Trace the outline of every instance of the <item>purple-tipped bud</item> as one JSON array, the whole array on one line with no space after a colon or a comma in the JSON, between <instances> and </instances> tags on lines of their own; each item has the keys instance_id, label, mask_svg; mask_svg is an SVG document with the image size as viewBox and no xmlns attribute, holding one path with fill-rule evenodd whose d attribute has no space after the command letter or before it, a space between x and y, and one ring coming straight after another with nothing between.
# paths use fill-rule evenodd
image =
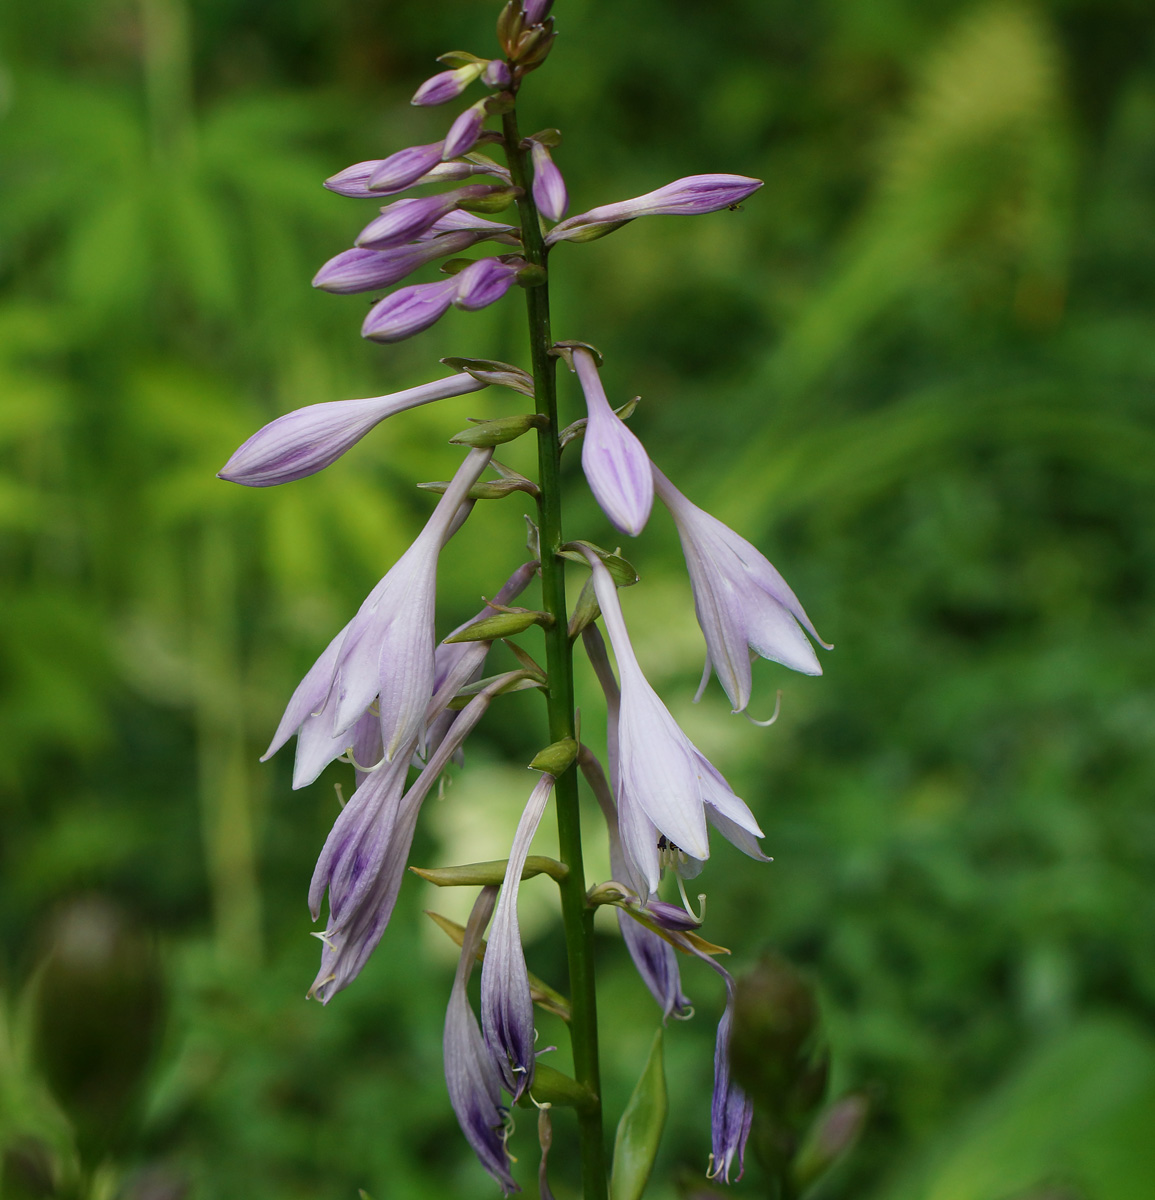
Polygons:
<instances>
[{"instance_id":1,"label":"purple-tipped bud","mask_svg":"<svg viewBox=\"0 0 1155 1200\"><path fill-rule=\"evenodd\" d=\"M553 161L548 147L534 140L531 144L531 158L533 170L532 196L537 207L549 220L560 221L564 216L569 204L568 194L561 172Z\"/></svg>"},{"instance_id":2,"label":"purple-tipped bud","mask_svg":"<svg viewBox=\"0 0 1155 1200\"><path fill-rule=\"evenodd\" d=\"M337 294L352 294L391 286L422 266L443 256L458 253L488 236L483 232L464 231L445 233L415 243L396 246L384 251L356 248L344 251L325 263L313 279L313 286Z\"/></svg>"},{"instance_id":3,"label":"purple-tipped bud","mask_svg":"<svg viewBox=\"0 0 1155 1200\"><path fill-rule=\"evenodd\" d=\"M362 336L375 341L389 343L403 340L433 325L448 309L453 302L458 282L456 278L434 283L413 285L398 290L375 305L366 317L362 327Z\"/></svg>"},{"instance_id":4,"label":"purple-tipped bud","mask_svg":"<svg viewBox=\"0 0 1155 1200\"><path fill-rule=\"evenodd\" d=\"M430 144L405 148L383 160L368 181L369 191L386 192L404 189L412 185L442 160L443 141Z\"/></svg>"},{"instance_id":5,"label":"purple-tipped bud","mask_svg":"<svg viewBox=\"0 0 1155 1200\"><path fill-rule=\"evenodd\" d=\"M548 15L552 7L553 0L523 0L524 20L526 25L532 25L541 24Z\"/></svg>"},{"instance_id":6,"label":"purple-tipped bud","mask_svg":"<svg viewBox=\"0 0 1155 1200\"><path fill-rule=\"evenodd\" d=\"M561 241L588 241L605 235L629 221L642 216L665 215L697 215L713 212L737 204L763 185L760 180L730 174L710 174L685 177L649 193L624 201L596 208L563 221L550 232L545 243L551 245Z\"/></svg>"},{"instance_id":7,"label":"purple-tipped bud","mask_svg":"<svg viewBox=\"0 0 1155 1200\"><path fill-rule=\"evenodd\" d=\"M486 99L472 105L461 113L452 124L443 144L440 157L445 162L468 152L475 144L481 132L486 115Z\"/></svg>"},{"instance_id":8,"label":"purple-tipped bud","mask_svg":"<svg viewBox=\"0 0 1155 1200\"><path fill-rule=\"evenodd\" d=\"M648 456L640 442L613 411L609 404L599 378L593 355L587 349L575 348L572 355L573 363L587 402L588 417L582 452L582 463L590 488L603 511L617 529L632 536L638 536L648 520L653 500L653 480Z\"/></svg>"},{"instance_id":9,"label":"purple-tipped bud","mask_svg":"<svg viewBox=\"0 0 1155 1200\"><path fill-rule=\"evenodd\" d=\"M462 270L455 278L457 292L452 302L456 307L469 311L476 311L493 303L504 295L514 283L518 271L524 264L519 260L512 264L506 263L497 258L485 258Z\"/></svg>"},{"instance_id":10,"label":"purple-tipped bud","mask_svg":"<svg viewBox=\"0 0 1155 1200\"><path fill-rule=\"evenodd\" d=\"M484 232L488 238L511 244L518 244L520 240L516 227L490 220L479 215L462 210L453 210L438 220L418 237L418 241L428 239L450 232L465 231Z\"/></svg>"},{"instance_id":11,"label":"purple-tipped bud","mask_svg":"<svg viewBox=\"0 0 1155 1200\"><path fill-rule=\"evenodd\" d=\"M500 190L487 185L468 185L438 195L399 200L383 208L380 215L362 230L355 241L357 247L382 250L405 243L419 236L456 207L461 200L478 199Z\"/></svg>"},{"instance_id":12,"label":"purple-tipped bud","mask_svg":"<svg viewBox=\"0 0 1155 1200\"><path fill-rule=\"evenodd\" d=\"M460 95L470 84L481 76L487 66L485 62L467 63L461 67L441 72L425 81L413 96L411 103L416 106L435 106L449 101Z\"/></svg>"},{"instance_id":13,"label":"purple-tipped bud","mask_svg":"<svg viewBox=\"0 0 1155 1200\"><path fill-rule=\"evenodd\" d=\"M488 86L495 88L507 88L513 79L508 65L504 60L495 59L488 62L482 77L483 82Z\"/></svg>"},{"instance_id":14,"label":"purple-tipped bud","mask_svg":"<svg viewBox=\"0 0 1155 1200\"><path fill-rule=\"evenodd\" d=\"M469 393L486 386L464 372L393 394L373 398L321 403L293 411L278 418L250 437L231 457L219 473L220 478L253 487L271 486L307 477L331 464L381 421L395 413L448 397Z\"/></svg>"}]
</instances>

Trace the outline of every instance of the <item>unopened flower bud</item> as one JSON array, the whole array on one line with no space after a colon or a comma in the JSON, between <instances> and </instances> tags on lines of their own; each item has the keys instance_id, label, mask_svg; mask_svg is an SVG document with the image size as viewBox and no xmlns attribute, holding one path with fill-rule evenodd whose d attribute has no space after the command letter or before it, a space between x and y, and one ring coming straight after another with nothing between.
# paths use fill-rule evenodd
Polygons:
<instances>
[{"instance_id":1,"label":"unopened flower bud","mask_svg":"<svg viewBox=\"0 0 1155 1200\"><path fill-rule=\"evenodd\" d=\"M547 772L556 777L564 773L576 759L579 750L578 743L572 738L567 737L551 744L539 752L529 764L529 769Z\"/></svg>"},{"instance_id":2,"label":"unopened flower bud","mask_svg":"<svg viewBox=\"0 0 1155 1200\"><path fill-rule=\"evenodd\" d=\"M451 302L457 307L469 311L476 311L500 299L513 284L521 263L509 264L495 257L480 260L464 270L452 281L455 286L455 293Z\"/></svg>"},{"instance_id":3,"label":"unopened flower bud","mask_svg":"<svg viewBox=\"0 0 1155 1200\"><path fill-rule=\"evenodd\" d=\"M438 73L425 81L413 96L411 104L417 106L433 106L442 104L459 96L468 86L482 75L486 67L486 62L478 60L454 69Z\"/></svg>"},{"instance_id":4,"label":"unopened flower bud","mask_svg":"<svg viewBox=\"0 0 1155 1200\"><path fill-rule=\"evenodd\" d=\"M548 15L553 5L553 0L524 0L524 19L526 24L533 25L542 23Z\"/></svg>"},{"instance_id":5,"label":"unopened flower bud","mask_svg":"<svg viewBox=\"0 0 1155 1200\"><path fill-rule=\"evenodd\" d=\"M533 171L532 195L537 208L551 221L560 221L564 216L569 204L567 189L560 171L554 163L547 147L538 141L532 141L531 146L531 159Z\"/></svg>"},{"instance_id":6,"label":"unopened flower bud","mask_svg":"<svg viewBox=\"0 0 1155 1200\"><path fill-rule=\"evenodd\" d=\"M478 140L487 112L487 100L483 99L463 111L452 124L444 142L440 156L442 160L451 160L469 151Z\"/></svg>"},{"instance_id":7,"label":"unopened flower bud","mask_svg":"<svg viewBox=\"0 0 1155 1200\"><path fill-rule=\"evenodd\" d=\"M799 1194L803 1193L841 1160L853 1147L860 1137L868 1116L870 1105L867 1096L861 1093L848 1093L835 1102L813 1125L795 1159L791 1171Z\"/></svg>"},{"instance_id":8,"label":"unopened flower bud","mask_svg":"<svg viewBox=\"0 0 1155 1200\"><path fill-rule=\"evenodd\" d=\"M368 190L375 191L401 190L412 185L434 166L445 159L456 155L442 155L443 141L430 144L405 148L383 160L368 182Z\"/></svg>"},{"instance_id":9,"label":"unopened flower bud","mask_svg":"<svg viewBox=\"0 0 1155 1200\"><path fill-rule=\"evenodd\" d=\"M483 82L488 86L498 88L507 88L513 79L508 65L504 60L494 59L488 63L482 77Z\"/></svg>"},{"instance_id":10,"label":"unopened flower bud","mask_svg":"<svg viewBox=\"0 0 1155 1200\"><path fill-rule=\"evenodd\" d=\"M392 247L386 250L355 248L342 252L323 265L313 280L313 286L335 294L352 294L391 286L422 266L443 256L469 247L484 238L485 234L462 231L442 235L419 242Z\"/></svg>"},{"instance_id":11,"label":"unopened flower bud","mask_svg":"<svg viewBox=\"0 0 1155 1200\"><path fill-rule=\"evenodd\" d=\"M450 443L478 447L494 447L512 441L533 429L548 428L548 418L541 414L531 413L515 415L477 423L470 428L455 435L450 439Z\"/></svg>"},{"instance_id":12,"label":"unopened flower bud","mask_svg":"<svg viewBox=\"0 0 1155 1200\"><path fill-rule=\"evenodd\" d=\"M375 305L366 317L362 327L362 336L371 340L387 343L403 340L433 325L452 305L457 286L457 279L452 279L441 282L413 285L398 290Z\"/></svg>"}]
</instances>

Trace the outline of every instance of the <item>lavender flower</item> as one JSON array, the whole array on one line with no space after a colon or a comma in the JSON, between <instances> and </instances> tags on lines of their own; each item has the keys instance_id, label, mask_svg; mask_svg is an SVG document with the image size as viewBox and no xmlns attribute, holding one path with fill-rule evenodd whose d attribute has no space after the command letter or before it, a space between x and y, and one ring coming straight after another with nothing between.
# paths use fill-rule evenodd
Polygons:
<instances>
[{"instance_id":1,"label":"lavender flower","mask_svg":"<svg viewBox=\"0 0 1155 1200\"><path fill-rule=\"evenodd\" d=\"M707 642L708 658L699 696L704 689L712 664L736 712L744 711L749 703L751 687L751 652L811 676L823 673L812 646L802 631L803 626L825 649L833 648L821 640L797 598L780 574L752 545L721 522L691 503L656 466L652 467L655 489L676 523L691 581L697 616Z\"/></svg>"},{"instance_id":2,"label":"lavender flower","mask_svg":"<svg viewBox=\"0 0 1155 1200\"><path fill-rule=\"evenodd\" d=\"M569 204L568 194L562 174L552 159L549 147L531 138L531 160L533 172L532 193L535 205L551 221L560 221L564 216Z\"/></svg>"},{"instance_id":3,"label":"lavender flower","mask_svg":"<svg viewBox=\"0 0 1155 1200\"><path fill-rule=\"evenodd\" d=\"M661 852L671 848L701 862L709 856L706 817L740 849L762 857L755 840L763 835L752 813L678 726L643 675L630 643L613 580L597 557L588 552L594 586L621 677L621 707L618 725L618 812L623 847L630 869L630 879L639 895L648 896L657 891L662 866Z\"/></svg>"},{"instance_id":4,"label":"lavender flower","mask_svg":"<svg viewBox=\"0 0 1155 1200\"><path fill-rule=\"evenodd\" d=\"M746 1093L731 1081L729 1054L735 992L734 980L728 972L707 955L699 954L724 979L727 996L725 1008L717 1029L715 1052L715 1078L711 1109L712 1149L707 1176L730 1183L730 1174L735 1158L738 1163L737 1179L741 1179L744 1169L744 1152L753 1117L753 1105Z\"/></svg>"},{"instance_id":5,"label":"lavender flower","mask_svg":"<svg viewBox=\"0 0 1155 1200\"><path fill-rule=\"evenodd\" d=\"M609 404L600 380L593 354L587 349L575 347L572 352L573 367L577 374L587 403L588 417L582 449L582 464L589 486L603 511L617 529L632 536L639 535L648 520L653 500L653 480L648 456L640 442L613 411Z\"/></svg>"},{"instance_id":6,"label":"lavender flower","mask_svg":"<svg viewBox=\"0 0 1155 1200\"><path fill-rule=\"evenodd\" d=\"M468 999L467 988L483 930L493 910L496 888L486 886L480 893L467 922L460 958L449 1000L443 1040L443 1053L446 1081L451 1103L463 1133L483 1166L501 1187L504 1196L520 1190L510 1173L510 1158L502 1131L507 1110L501 1104L501 1074L484 1041Z\"/></svg>"},{"instance_id":7,"label":"lavender flower","mask_svg":"<svg viewBox=\"0 0 1155 1200\"><path fill-rule=\"evenodd\" d=\"M418 89L411 100L411 104L417 106L436 106L456 98L473 82L481 76L486 69L487 63L479 60L454 69L441 72L427 79Z\"/></svg>"},{"instance_id":8,"label":"lavender flower","mask_svg":"<svg viewBox=\"0 0 1155 1200\"><path fill-rule=\"evenodd\" d=\"M482 969L481 988L482 1025L486 1043L497 1062L515 1103L532 1084L535 1061L533 1008L517 916L517 900L521 877L529 847L543 814L555 782L553 775L544 772L528 800L513 841Z\"/></svg>"},{"instance_id":9,"label":"lavender flower","mask_svg":"<svg viewBox=\"0 0 1155 1200\"><path fill-rule=\"evenodd\" d=\"M457 287L452 303L457 307L467 311L477 311L501 298L515 282L518 272L525 264L520 258L508 263L499 258L484 258L463 269L456 277Z\"/></svg>"},{"instance_id":10,"label":"lavender flower","mask_svg":"<svg viewBox=\"0 0 1155 1200\"><path fill-rule=\"evenodd\" d=\"M320 967L309 994L326 1002L355 979L383 935L396 904L421 805L447 765L487 709L494 697L516 674L498 677L464 707L430 761L407 791L403 791L407 763L416 740L394 762L372 770L339 815L317 863L309 893L311 911L316 919L324 891L330 888L330 918L321 937L323 947Z\"/></svg>"},{"instance_id":11,"label":"lavender flower","mask_svg":"<svg viewBox=\"0 0 1155 1200\"><path fill-rule=\"evenodd\" d=\"M512 74L508 65L504 60L495 59L489 61L482 76L483 83L492 88L508 88L512 81Z\"/></svg>"},{"instance_id":12,"label":"lavender flower","mask_svg":"<svg viewBox=\"0 0 1155 1200\"><path fill-rule=\"evenodd\" d=\"M637 217L659 215L695 215L708 213L737 204L763 185L762 181L746 177L726 174L709 174L685 177L656 190L628 200L595 208L565 220L551 230L545 240L547 246L563 241L590 241L609 233Z\"/></svg>"},{"instance_id":13,"label":"lavender flower","mask_svg":"<svg viewBox=\"0 0 1155 1200\"><path fill-rule=\"evenodd\" d=\"M231 457L218 474L220 478L253 487L271 486L304 478L330 465L380 422L393 414L441 399L477 391L486 386L467 373L463 372L395 393L373 398L326 402L299 409L279 417L252 435Z\"/></svg>"},{"instance_id":14,"label":"lavender flower","mask_svg":"<svg viewBox=\"0 0 1155 1200\"><path fill-rule=\"evenodd\" d=\"M525 23L530 26L540 24L544 21L553 5L553 0L524 0L523 4Z\"/></svg>"},{"instance_id":15,"label":"lavender flower","mask_svg":"<svg viewBox=\"0 0 1155 1200\"><path fill-rule=\"evenodd\" d=\"M493 455L491 450L471 450L418 538L366 598L354 619L336 636L295 690L264 760L273 754L298 729L309 735L299 738L294 788L310 783L332 757L333 744L350 731L377 697L382 741L386 759L391 761L400 747L418 736L434 686L434 590L438 554L459 507Z\"/></svg>"},{"instance_id":16,"label":"lavender flower","mask_svg":"<svg viewBox=\"0 0 1155 1200\"><path fill-rule=\"evenodd\" d=\"M444 142L435 143L405 148L382 160L366 185L370 191L387 191L402 190L412 185L446 157L442 153Z\"/></svg>"}]
</instances>

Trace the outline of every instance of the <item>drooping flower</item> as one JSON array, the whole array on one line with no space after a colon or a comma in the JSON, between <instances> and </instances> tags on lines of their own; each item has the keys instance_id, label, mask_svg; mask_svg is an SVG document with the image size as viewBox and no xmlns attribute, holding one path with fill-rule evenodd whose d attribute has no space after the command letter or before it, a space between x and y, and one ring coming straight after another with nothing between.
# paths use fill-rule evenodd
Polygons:
<instances>
[{"instance_id":1,"label":"drooping flower","mask_svg":"<svg viewBox=\"0 0 1155 1200\"><path fill-rule=\"evenodd\" d=\"M555 782L553 775L544 772L529 798L515 834L484 960L481 981L482 1026L486 1043L497 1062L515 1103L532 1084L535 1060L533 1007L517 915L517 898L526 857Z\"/></svg>"},{"instance_id":2,"label":"drooping flower","mask_svg":"<svg viewBox=\"0 0 1155 1200\"><path fill-rule=\"evenodd\" d=\"M562 241L590 241L605 235L638 217L660 215L696 215L710 213L737 204L762 186L762 181L742 176L726 174L706 174L682 178L653 191L628 200L598 207L569 218L553 228L545 238L547 247Z\"/></svg>"},{"instance_id":3,"label":"drooping flower","mask_svg":"<svg viewBox=\"0 0 1155 1200\"><path fill-rule=\"evenodd\" d=\"M443 1040L444 1070L451 1103L463 1133L482 1165L501 1187L504 1195L521 1190L510 1173L510 1159L503 1132L506 1111L501 1102L501 1074L485 1043L468 998L467 988L483 931L493 909L497 888L485 887L480 893L467 922L460 958L449 1000Z\"/></svg>"},{"instance_id":4,"label":"drooping flower","mask_svg":"<svg viewBox=\"0 0 1155 1200\"><path fill-rule=\"evenodd\" d=\"M827 649L794 593L779 573L756 548L713 516L694 506L656 466L652 468L656 492L671 513L678 531L693 590L696 614L707 643L708 658L699 697L713 667L736 712L746 710L751 690L751 652L805 674L818 675L823 672L804 630Z\"/></svg>"},{"instance_id":5,"label":"drooping flower","mask_svg":"<svg viewBox=\"0 0 1155 1200\"><path fill-rule=\"evenodd\" d=\"M587 348L573 347L572 360L586 400L588 415L582 450L582 466L591 490L603 511L617 529L632 536L640 534L648 519L653 503L653 482L648 455L638 439L612 410L601 383L594 356Z\"/></svg>"},{"instance_id":6,"label":"drooping flower","mask_svg":"<svg viewBox=\"0 0 1155 1200\"><path fill-rule=\"evenodd\" d=\"M731 1078L729 1052L735 993L735 985L732 976L708 955L700 954L703 959L724 978L727 996L725 1008L717 1030L715 1050L715 1078L711 1109L712 1149L707 1176L729 1183L731 1170L736 1158L738 1165L737 1179L741 1179L744 1169L744 1153L752 1122L753 1106L751 1099Z\"/></svg>"},{"instance_id":7,"label":"drooping flower","mask_svg":"<svg viewBox=\"0 0 1155 1200\"><path fill-rule=\"evenodd\" d=\"M548 146L530 138L531 159L533 174L532 195L536 206L549 220L560 221L565 215L569 202L567 189L560 170L553 161Z\"/></svg>"},{"instance_id":8,"label":"drooping flower","mask_svg":"<svg viewBox=\"0 0 1155 1200\"><path fill-rule=\"evenodd\" d=\"M418 738L434 685L434 599L437 558L457 511L492 456L492 450L471 450L418 538L370 593L353 619L333 640L297 687L264 758L268 758L300 729L293 787L305 786L342 750L341 741L376 699L385 756L391 762L400 746Z\"/></svg>"},{"instance_id":9,"label":"drooping flower","mask_svg":"<svg viewBox=\"0 0 1155 1200\"><path fill-rule=\"evenodd\" d=\"M631 646L612 577L592 552L584 552L590 564L595 592L618 665L621 683L621 704L618 725L618 763L617 794L620 831L631 883L640 897L657 892L664 851L672 849L700 861L709 857L707 819L745 852L764 858L755 841L763 834L750 810L683 732L645 678Z\"/></svg>"},{"instance_id":10,"label":"drooping flower","mask_svg":"<svg viewBox=\"0 0 1155 1200\"><path fill-rule=\"evenodd\" d=\"M230 458L218 474L222 479L252 487L273 486L307 477L330 465L382 421L393 414L441 399L477 391L486 386L467 373L463 372L399 392L372 398L325 402L295 410L276 419L252 435Z\"/></svg>"},{"instance_id":11,"label":"drooping flower","mask_svg":"<svg viewBox=\"0 0 1155 1200\"><path fill-rule=\"evenodd\" d=\"M416 780L405 790L406 769L417 740L411 741L393 763L380 765L367 776L341 812L325 844L315 870L309 892L310 907L316 920L324 892L329 888L330 918L322 935L321 964L309 994L327 1002L356 978L386 929L396 903L422 803L445 768L489 706L492 699L517 672L496 679L465 706Z\"/></svg>"}]
</instances>

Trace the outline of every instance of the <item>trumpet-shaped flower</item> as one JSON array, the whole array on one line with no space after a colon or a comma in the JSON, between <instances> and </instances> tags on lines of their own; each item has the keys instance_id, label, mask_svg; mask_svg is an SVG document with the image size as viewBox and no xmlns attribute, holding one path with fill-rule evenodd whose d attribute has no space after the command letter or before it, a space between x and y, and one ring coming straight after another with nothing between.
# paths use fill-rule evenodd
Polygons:
<instances>
[{"instance_id":1,"label":"trumpet-shaped flower","mask_svg":"<svg viewBox=\"0 0 1155 1200\"><path fill-rule=\"evenodd\" d=\"M682 178L653 191L631 199L595 208L562 221L550 231L545 240L547 246L563 241L590 241L605 235L637 217L660 215L699 215L734 206L762 186L762 181L742 176L725 174L707 174Z\"/></svg>"},{"instance_id":2,"label":"trumpet-shaped flower","mask_svg":"<svg viewBox=\"0 0 1155 1200\"><path fill-rule=\"evenodd\" d=\"M441 399L473 392L486 386L467 373L463 372L395 393L373 398L325 402L295 410L276 419L252 435L231 457L218 474L222 479L253 487L273 486L307 477L330 465L382 421L393 414Z\"/></svg>"},{"instance_id":3,"label":"trumpet-shaped flower","mask_svg":"<svg viewBox=\"0 0 1155 1200\"><path fill-rule=\"evenodd\" d=\"M493 910L496 888L486 887L480 892L466 925L461 954L448 1004L443 1041L444 1070L451 1103L463 1133L483 1166L501 1187L504 1195L521 1190L510 1173L510 1160L503 1132L506 1110L501 1103L502 1076L486 1045L469 1002L467 988L483 930Z\"/></svg>"},{"instance_id":4,"label":"trumpet-shaped flower","mask_svg":"<svg viewBox=\"0 0 1155 1200\"><path fill-rule=\"evenodd\" d=\"M324 892L329 889L329 921L320 937L323 945L320 968L309 994L326 1002L355 979L386 930L397 900L422 803L448 763L480 719L495 695L509 679L502 675L466 704L428 763L409 788L405 790L406 769L417 740L407 743L406 753L368 773L339 816L330 833L315 869L309 893L310 908L316 920Z\"/></svg>"},{"instance_id":5,"label":"trumpet-shaped flower","mask_svg":"<svg viewBox=\"0 0 1155 1200\"><path fill-rule=\"evenodd\" d=\"M532 1084L535 1060L533 1007L517 915L517 900L521 877L529 847L543 814L555 781L552 775L544 772L527 802L513 841L483 965L481 981L482 1026L486 1043L501 1069L505 1084L515 1103Z\"/></svg>"},{"instance_id":6,"label":"trumpet-shaped flower","mask_svg":"<svg viewBox=\"0 0 1155 1200\"><path fill-rule=\"evenodd\" d=\"M700 861L709 857L707 818L744 851L763 858L755 840L763 835L751 811L682 731L645 678L631 646L612 577L594 554L588 552L595 592L617 662L621 681L621 704L618 725L618 814L623 847L631 872L631 882L641 897L657 892L665 851L679 852Z\"/></svg>"},{"instance_id":7,"label":"trumpet-shaped flower","mask_svg":"<svg viewBox=\"0 0 1155 1200\"><path fill-rule=\"evenodd\" d=\"M703 690L712 665L736 712L746 710L751 692L751 652L805 674L818 675L823 671L803 628L827 650L797 598L780 574L755 547L714 517L689 502L657 467L652 468L655 490L675 521L690 577L698 621L706 639L708 654Z\"/></svg>"},{"instance_id":8,"label":"trumpet-shaped flower","mask_svg":"<svg viewBox=\"0 0 1155 1200\"><path fill-rule=\"evenodd\" d=\"M460 505L492 456L492 450L471 450L418 538L366 598L354 619L336 636L297 687L264 759L274 753L293 733L308 726L308 737L299 738L293 787L305 786L351 741L343 740L376 698L385 757L391 762L400 746L418 738L434 685L434 601L437 558Z\"/></svg>"},{"instance_id":9,"label":"trumpet-shaped flower","mask_svg":"<svg viewBox=\"0 0 1155 1200\"><path fill-rule=\"evenodd\" d=\"M585 348L575 347L572 352L572 361L586 400L588 415L582 450L582 466L591 490L603 511L617 529L632 536L640 534L648 519L653 503L653 482L648 455L638 439L611 409L602 386L593 354Z\"/></svg>"}]
</instances>

